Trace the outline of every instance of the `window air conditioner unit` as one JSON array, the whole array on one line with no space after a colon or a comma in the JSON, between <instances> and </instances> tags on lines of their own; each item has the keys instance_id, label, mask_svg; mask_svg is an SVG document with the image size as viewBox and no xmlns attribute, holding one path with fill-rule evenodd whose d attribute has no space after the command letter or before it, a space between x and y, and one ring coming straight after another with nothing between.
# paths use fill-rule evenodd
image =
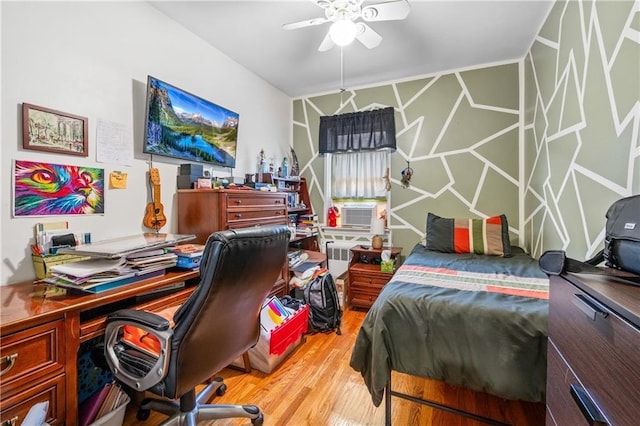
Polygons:
<instances>
[{"instance_id":1,"label":"window air conditioner unit","mask_svg":"<svg viewBox=\"0 0 640 426\"><path fill-rule=\"evenodd\" d=\"M341 214L341 222L342 226L365 227L369 227L376 210L375 205L346 205L342 207Z\"/></svg>"}]
</instances>

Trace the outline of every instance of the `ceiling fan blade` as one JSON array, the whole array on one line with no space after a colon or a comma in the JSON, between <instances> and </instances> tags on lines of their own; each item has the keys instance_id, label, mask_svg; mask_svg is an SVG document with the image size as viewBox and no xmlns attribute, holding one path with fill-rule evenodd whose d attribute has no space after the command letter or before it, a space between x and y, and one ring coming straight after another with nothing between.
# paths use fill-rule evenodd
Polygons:
<instances>
[{"instance_id":1,"label":"ceiling fan blade","mask_svg":"<svg viewBox=\"0 0 640 426\"><path fill-rule=\"evenodd\" d=\"M369 22L374 21L397 20L401 20L406 18L410 11L410 6L407 0L395 0L386 2L372 4L362 7L362 11L361 15L364 20Z\"/></svg>"},{"instance_id":2,"label":"ceiling fan blade","mask_svg":"<svg viewBox=\"0 0 640 426\"><path fill-rule=\"evenodd\" d=\"M333 42L328 32L327 34L321 43L318 49L318 51L323 52L329 50L334 47L335 44Z\"/></svg>"},{"instance_id":3,"label":"ceiling fan blade","mask_svg":"<svg viewBox=\"0 0 640 426\"><path fill-rule=\"evenodd\" d=\"M357 24L358 30L356 37L364 46L370 49L374 48L378 46L382 40L382 37L375 31L371 27L364 23L361 22Z\"/></svg>"},{"instance_id":4,"label":"ceiling fan blade","mask_svg":"<svg viewBox=\"0 0 640 426\"><path fill-rule=\"evenodd\" d=\"M285 30L291 30L306 27L320 25L330 21L325 18L315 18L313 19L285 24L281 27Z\"/></svg>"},{"instance_id":5,"label":"ceiling fan blade","mask_svg":"<svg viewBox=\"0 0 640 426\"><path fill-rule=\"evenodd\" d=\"M318 6L324 9L331 7L332 3L330 0L310 0Z\"/></svg>"}]
</instances>

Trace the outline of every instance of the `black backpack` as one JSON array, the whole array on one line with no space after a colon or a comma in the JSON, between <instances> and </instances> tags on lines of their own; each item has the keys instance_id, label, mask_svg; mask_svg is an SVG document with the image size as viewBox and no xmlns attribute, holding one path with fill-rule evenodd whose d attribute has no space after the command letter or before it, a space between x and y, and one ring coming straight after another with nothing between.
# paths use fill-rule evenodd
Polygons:
<instances>
[{"instance_id":1,"label":"black backpack","mask_svg":"<svg viewBox=\"0 0 640 426\"><path fill-rule=\"evenodd\" d=\"M609 209L606 214L606 230L605 247L602 252L606 265L610 267L640 274L640 195L636 195L616 201Z\"/></svg>"},{"instance_id":2,"label":"black backpack","mask_svg":"<svg viewBox=\"0 0 640 426\"><path fill-rule=\"evenodd\" d=\"M335 330L338 335L341 335L340 325L342 316L342 311L340 307L337 290L332 275L328 272L321 274L308 283L303 292L304 297L304 301L309 307L309 328L313 333L322 332L328 333Z\"/></svg>"},{"instance_id":3,"label":"black backpack","mask_svg":"<svg viewBox=\"0 0 640 426\"><path fill-rule=\"evenodd\" d=\"M566 257L565 251L559 250L548 250L539 259L540 268L549 275L558 275L564 272L586 273L617 276L640 286L640 243L640 194L621 199L612 204L606 214L606 232L604 249L592 258L583 262ZM609 269L596 267L599 263L604 262Z\"/></svg>"}]
</instances>

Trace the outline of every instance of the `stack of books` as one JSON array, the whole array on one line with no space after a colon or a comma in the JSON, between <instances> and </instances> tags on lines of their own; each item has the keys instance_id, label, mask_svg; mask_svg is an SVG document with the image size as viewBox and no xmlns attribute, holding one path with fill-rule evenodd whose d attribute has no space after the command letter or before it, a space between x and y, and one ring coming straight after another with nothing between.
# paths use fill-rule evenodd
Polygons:
<instances>
[{"instance_id":1,"label":"stack of books","mask_svg":"<svg viewBox=\"0 0 640 426\"><path fill-rule=\"evenodd\" d=\"M116 383L108 383L103 387L78 406L79 422L80 426L87 426L93 423L122 406L127 404L130 400L127 394Z\"/></svg>"},{"instance_id":2,"label":"stack of books","mask_svg":"<svg viewBox=\"0 0 640 426\"><path fill-rule=\"evenodd\" d=\"M308 255L302 250L293 250L288 252L288 260L289 268L292 269L301 264L305 262L304 261L308 259Z\"/></svg>"},{"instance_id":3,"label":"stack of books","mask_svg":"<svg viewBox=\"0 0 640 426\"><path fill-rule=\"evenodd\" d=\"M318 223L318 218L316 214L303 214L299 215L296 230L296 234L305 237L318 235L319 228Z\"/></svg>"},{"instance_id":4,"label":"stack of books","mask_svg":"<svg viewBox=\"0 0 640 426\"><path fill-rule=\"evenodd\" d=\"M177 256L177 267L183 269L191 269L191 270L199 268L201 259L204 251L205 245L197 244L183 244L174 247L170 247L169 250Z\"/></svg>"}]
</instances>

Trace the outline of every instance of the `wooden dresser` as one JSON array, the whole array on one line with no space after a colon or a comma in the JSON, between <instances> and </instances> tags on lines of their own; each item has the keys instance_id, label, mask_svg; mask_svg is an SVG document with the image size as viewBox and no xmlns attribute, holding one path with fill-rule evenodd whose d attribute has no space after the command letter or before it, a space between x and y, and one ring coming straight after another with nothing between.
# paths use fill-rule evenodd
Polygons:
<instances>
[{"instance_id":1,"label":"wooden dresser","mask_svg":"<svg viewBox=\"0 0 640 426\"><path fill-rule=\"evenodd\" d=\"M204 244L211 233L222 230L263 225L287 224L287 205L286 192L267 192L252 190L194 189L196 190L178 190L178 233L196 234L196 243ZM283 261L282 275L278 277L271 294L280 297L289 294L288 283L288 265L286 257Z\"/></svg>"},{"instance_id":2,"label":"wooden dresser","mask_svg":"<svg viewBox=\"0 0 640 426\"><path fill-rule=\"evenodd\" d=\"M549 312L549 332L547 390L547 425L625 425L638 424L640 413L640 305L640 287L623 283L614 278L598 275L568 274L564 277L551 277Z\"/></svg>"}]
</instances>

